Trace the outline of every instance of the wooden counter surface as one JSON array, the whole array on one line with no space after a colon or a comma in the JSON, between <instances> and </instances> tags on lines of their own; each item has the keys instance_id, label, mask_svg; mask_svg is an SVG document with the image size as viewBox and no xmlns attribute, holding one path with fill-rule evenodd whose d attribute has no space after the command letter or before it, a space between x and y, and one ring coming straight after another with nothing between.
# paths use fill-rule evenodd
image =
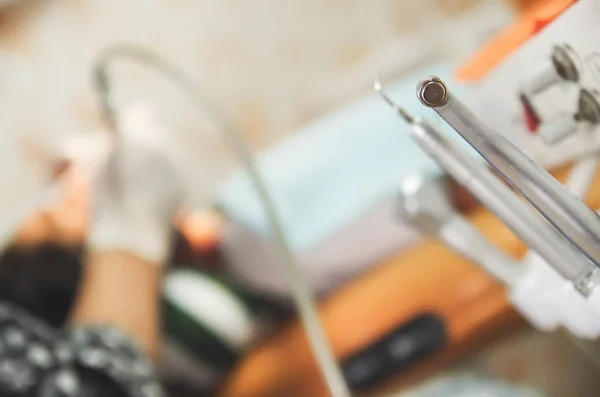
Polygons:
<instances>
[{"instance_id":1,"label":"wooden counter surface","mask_svg":"<svg viewBox=\"0 0 600 397\"><path fill-rule=\"evenodd\" d=\"M435 313L445 319L451 341L450 346L432 359L419 364L377 392L393 390L422 378L455 359L472 351L482 344L525 325L506 300L503 288L476 266L433 239L424 239L416 246L387 260L379 266L335 293L320 304L320 315L336 355L343 359L367 346L387 332L423 312ZM220 397L325 397L329 396L312 355L303 330L298 321L293 321L247 356L223 387ZM501 222L485 208L477 208L468 215L472 222L493 242L514 257L521 257L526 251L526 246ZM594 208L600 206L600 178L596 177L588 203ZM565 169L556 174L562 181L568 174Z\"/></svg>"}]
</instances>

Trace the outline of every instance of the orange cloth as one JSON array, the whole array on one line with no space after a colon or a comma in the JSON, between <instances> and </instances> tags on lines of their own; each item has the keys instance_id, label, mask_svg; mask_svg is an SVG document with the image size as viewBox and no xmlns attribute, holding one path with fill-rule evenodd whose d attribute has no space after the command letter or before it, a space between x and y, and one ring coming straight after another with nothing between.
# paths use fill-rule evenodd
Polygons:
<instances>
[{"instance_id":1,"label":"orange cloth","mask_svg":"<svg viewBox=\"0 0 600 397\"><path fill-rule=\"evenodd\" d=\"M457 72L457 76L460 80L467 81L477 80L483 77L501 62L505 57L543 29L578 0L537 0L523 13L513 25L500 33L487 44L474 56L459 68Z\"/></svg>"}]
</instances>

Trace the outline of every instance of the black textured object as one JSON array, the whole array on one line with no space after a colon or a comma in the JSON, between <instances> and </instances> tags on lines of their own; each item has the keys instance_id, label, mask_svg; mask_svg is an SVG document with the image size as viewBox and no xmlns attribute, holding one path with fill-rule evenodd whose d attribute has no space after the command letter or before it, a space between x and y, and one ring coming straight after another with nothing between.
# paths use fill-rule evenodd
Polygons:
<instances>
[{"instance_id":1,"label":"black textured object","mask_svg":"<svg viewBox=\"0 0 600 397\"><path fill-rule=\"evenodd\" d=\"M49 327L38 318L27 313L15 306L0 301L0 396L5 397L163 397L164 393L157 381L150 361L129 337L118 330L107 327L78 327L74 329L56 330Z\"/></svg>"},{"instance_id":2,"label":"black textured object","mask_svg":"<svg viewBox=\"0 0 600 397\"><path fill-rule=\"evenodd\" d=\"M343 372L350 388L356 391L365 391L373 388L392 377L399 375L412 365L442 349L447 344L448 338L447 331L444 323L438 316L431 314L423 314L406 323L386 335L381 339L370 346L347 359L343 365Z\"/></svg>"},{"instance_id":3,"label":"black textured object","mask_svg":"<svg viewBox=\"0 0 600 397\"><path fill-rule=\"evenodd\" d=\"M10 247L0 257L0 299L11 303L39 317L54 327L59 327L64 324L69 314L77 292L80 280L82 267L82 249L78 247L65 247L52 243L46 243L33 247Z\"/></svg>"}]
</instances>

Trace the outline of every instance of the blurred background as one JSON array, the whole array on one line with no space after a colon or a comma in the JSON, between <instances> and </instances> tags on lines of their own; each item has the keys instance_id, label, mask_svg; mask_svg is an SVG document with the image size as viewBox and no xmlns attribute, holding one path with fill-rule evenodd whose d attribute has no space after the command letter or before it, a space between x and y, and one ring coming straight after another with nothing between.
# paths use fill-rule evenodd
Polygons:
<instances>
[{"instance_id":1,"label":"blurred background","mask_svg":"<svg viewBox=\"0 0 600 397\"><path fill-rule=\"evenodd\" d=\"M527 130L517 91L506 94L496 107L494 93L499 86L515 85L517 72L502 65L528 64L519 51L533 41L546 57L548 39L534 38L576 1L460 0L283 0L223 1L189 0L0 0L0 140L6 154L0 175L0 298L20 305L59 329L66 323L82 277L91 202L90 184L110 153L112 136L93 79L94 68L105 48L124 43L152 50L193 78L204 96L217 108L250 148L281 216L286 236L319 306L324 327L347 380L357 395L453 396L596 396L599 385L594 346L563 331L541 332L530 327L507 299L505 288L472 262L400 219L396 211L403 181L417 174L443 184L451 204L493 242L512 257L521 258L527 247L479 202L457 184L411 140L396 115L373 92L374 77L379 74L392 95L414 115L434 118L414 97L416 81L432 73L447 78L474 109L486 112L487 122L502 118L515 127L507 136L525 142L523 150L564 181L569 164L584 148L582 139L548 151ZM161 145L185 181L185 202L174 228L174 247L162 290L163 359L158 366L160 379L174 395L240 397L324 397L328 394L295 313L292 298L262 205L245 171L234 158L209 108L202 112L176 87L149 68L124 59L109 67L122 133L160 135ZM411 347L405 356L393 358L389 350L402 341ZM590 193L597 202L598 179Z\"/></svg>"},{"instance_id":2,"label":"blurred background","mask_svg":"<svg viewBox=\"0 0 600 397\"><path fill-rule=\"evenodd\" d=\"M15 109L3 123L12 123L50 145L55 144L54 134L89 132L99 128L99 111L90 82L90 71L99 52L109 45L124 42L143 45L172 61L195 78L207 96L220 106L254 150L263 149L336 106L371 90L373 73L380 69L398 75L435 57L463 58L493 34L494 30L514 17L513 3L498 1L381 1L371 2L323 1L288 3L261 1L244 4L220 2L104 1L84 1L76 5L52 1L6 1L2 15L1 46L4 74L10 80L4 85L3 107ZM197 168L209 168L223 177L223 152L210 150L215 144L207 132L197 148L203 148ZM126 64L129 68L124 89L133 90L151 81L148 71ZM461 22L469 16L477 30L476 34ZM31 111L39 115L32 121Z\"/></svg>"}]
</instances>

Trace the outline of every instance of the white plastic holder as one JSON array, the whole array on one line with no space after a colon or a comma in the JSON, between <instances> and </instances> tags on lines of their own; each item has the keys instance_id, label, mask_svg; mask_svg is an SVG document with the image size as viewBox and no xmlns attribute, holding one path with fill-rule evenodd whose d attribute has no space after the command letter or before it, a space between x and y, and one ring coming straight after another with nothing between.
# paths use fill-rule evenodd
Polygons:
<instances>
[{"instance_id":1,"label":"white plastic holder","mask_svg":"<svg viewBox=\"0 0 600 397\"><path fill-rule=\"evenodd\" d=\"M553 274L546 271L547 264L538 255L530 255L523 265L527 266L527 270L522 277L517 280L508 293L508 297L515 308L532 326L539 330L547 332L553 331L561 325L560 314L556 307L557 295L556 285L560 285L560 279L557 274Z\"/></svg>"},{"instance_id":2,"label":"white plastic holder","mask_svg":"<svg viewBox=\"0 0 600 397\"><path fill-rule=\"evenodd\" d=\"M521 90L527 95L530 96L536 95L552 86L561 82L562 78L558 73L555 66L551 60L546 60L531 73L524 78L520 83Z\"/></svg>"},{"instance_id":3,"label":"white plastic holder","mask_svg":"<svg viewBox=\"0 0 600 397\"><path fill-rule=\"evenodd\" d=\"M600 309L600 291L597 291L598 313L593 310L589 301L580 294L574 287L572 282L565 279L545 262L542 258L535 254L530 254L524 264L529 268L524 276L519 279L511 289L508 297L515 307L527 321L537 329L547 332L553 331L562 326L577 337L584 339L594 339L600 336Z\"/></svg>"},{"instance_id":4,"label":"white plastic holder","mask_svg":"<svg viewBox=\"0 0 600 397\"><path fill-rule=\"evenodd\" d=\"M600 337L600 317L592 308L589 301L575 289L572 282L563 279L563 285L559 292L559 298L557 302L557 306L561 315L563 325L570 333L579 338L592 340Z\"/></svg>"},{"instance_id":5,"label":"white plastic holder","mask_svg":"<svg viewBox=\"0 0 600 397\"><path fill-rule=\"evenodd\" d=\"M588 304L596 317L600 318L600 285L595 285L592 290L587 300ZM600 214L600 208L595 211ZM590 168L592 164L593 163L590 163Z\"/></svg>"},{"instance_id":6,"label":"white plastic holder","mask_svg":"<svg viewBox=\"0 0 600 397\"><path fill-rule=\"evenodd\" d=\"M589 305L595 316L599 317L600 319L600 285L596 285L592 290L591 294L590 295L587 300Z\"/></svg>"}]
</instances>

